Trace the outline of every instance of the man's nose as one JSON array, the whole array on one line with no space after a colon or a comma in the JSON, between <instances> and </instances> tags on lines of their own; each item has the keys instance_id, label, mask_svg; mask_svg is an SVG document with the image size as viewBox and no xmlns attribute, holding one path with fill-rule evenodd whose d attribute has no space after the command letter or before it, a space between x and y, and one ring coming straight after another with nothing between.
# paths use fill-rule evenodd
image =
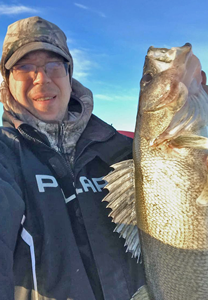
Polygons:
<instances>
[{"instance_id":1,"label":"man's nose","mask_svg":"<svg viewBox=\"0 0 208 300\"><path fill-rule=\"evenodd\" d=\"M47 83L51 82L51 78L47 76L47 74L44 69L43 67L38 67L35 74L34 73L34 78L33 82L34 84Z\"/></svg>"}]
</instances>

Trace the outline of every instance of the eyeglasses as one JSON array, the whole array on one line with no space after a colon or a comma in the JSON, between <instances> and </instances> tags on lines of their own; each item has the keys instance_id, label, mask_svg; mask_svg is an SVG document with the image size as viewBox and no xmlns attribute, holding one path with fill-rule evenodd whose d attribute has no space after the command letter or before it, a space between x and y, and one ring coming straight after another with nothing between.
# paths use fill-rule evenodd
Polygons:
<instances>
[{"instance_id":1,"label":"eyeglasses","mask_svg":"<svg viewBox=\"0 0 208 300\"><path fill-rule=\"evenodd\" d=\"M42 66L37 66L33 64L17 64L13 66L11 70L13 74L14 79L17 81L26 81L30 79L36 80L35 79L36 77L38 72L38 68L43 68L46 75L50 78L60 78L64 77L68 74L69 64L68 62L54 61L53 62L49 62Z\"/></svg>"}]
</instances>

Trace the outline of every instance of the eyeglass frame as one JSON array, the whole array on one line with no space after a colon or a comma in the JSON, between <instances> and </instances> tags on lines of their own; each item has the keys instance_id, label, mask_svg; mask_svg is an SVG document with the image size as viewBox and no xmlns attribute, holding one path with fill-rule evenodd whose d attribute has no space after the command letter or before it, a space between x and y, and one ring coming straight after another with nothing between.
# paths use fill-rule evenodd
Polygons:
<instances>
[{"instance_id":1,"label":"eyeglass frame","mask_svg":"<svg viewBox=\"0 0 208 300\"><path fill-rule=\"evenodd\" d=\"M13 74L14 79L17 81L26 81L30 79L35 80L37 76L38 72L38 68L43 68L44 72L47 76L47 77L52 78L63 78L69 74L70 74L69 68L70 64L70 63L66 61L50 61L43 65L39 66L35 65L36 64L27 63L19 64L15 64L10 70ZM29 75L28 76L28 78L24 80L19 80L15 79L15 75L14 75L13 71L15 71L14 67L19 65L19 66L30 65L31 65L36 67L35 71L32 71L36 76L33 77L28 74L31 72L26 72L25 74ZM57 77L52 77L48 76L47 72L46 71L46 65L50 63L59 63L63 64L64 68L65 68L66 74L65 76Z\"/></svg>"}]
</instances>

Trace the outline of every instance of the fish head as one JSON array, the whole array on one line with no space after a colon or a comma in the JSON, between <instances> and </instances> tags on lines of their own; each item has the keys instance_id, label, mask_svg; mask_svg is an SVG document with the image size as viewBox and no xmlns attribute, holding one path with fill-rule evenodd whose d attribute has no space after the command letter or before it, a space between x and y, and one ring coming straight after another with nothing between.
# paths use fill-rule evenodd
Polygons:
<instances>
[{"instance_id":1,"label":"fish head","mask_svg":"<svg viewBox=\"0 0 208 300\"><path fill-rule=\"evenodd\" d=\"M137 118L136 132L141 136L151 143L153 143L169 126L174 116L185 104L188 98L189 93L195 93L200 88L202 79L201 74L201 64L197 57L193 54L191 44L188 43L181 47L174 47L170 49L162 48L155 48L151 46L148 50L145 60L142 78L140 82L140 89L139 106Z\"/></svg>"}]
</instances>

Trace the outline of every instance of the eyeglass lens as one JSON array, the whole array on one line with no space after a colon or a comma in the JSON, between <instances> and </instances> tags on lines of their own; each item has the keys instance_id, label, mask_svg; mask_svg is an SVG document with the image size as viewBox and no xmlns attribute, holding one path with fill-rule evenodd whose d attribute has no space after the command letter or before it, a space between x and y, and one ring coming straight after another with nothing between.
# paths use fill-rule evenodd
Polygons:
<instances>
[{"instance_id":1,"label":"eyeglass lens","mask_svg":"<svg viewBox=\"0 0 208 300\"><path fill-rule=\"evenodd\" d=\"M68 63L66 62L59 62L55 61L57 62L49 62L43 66L38 66L31 64L15 65L12 69L13 75L15 80L20 81L25 81L29 79L35 79L37 75L38 69L40 67L44 69L44 71L49 78L58 78L65 77L68 73Z\"/></svg>"}]
</instances>

